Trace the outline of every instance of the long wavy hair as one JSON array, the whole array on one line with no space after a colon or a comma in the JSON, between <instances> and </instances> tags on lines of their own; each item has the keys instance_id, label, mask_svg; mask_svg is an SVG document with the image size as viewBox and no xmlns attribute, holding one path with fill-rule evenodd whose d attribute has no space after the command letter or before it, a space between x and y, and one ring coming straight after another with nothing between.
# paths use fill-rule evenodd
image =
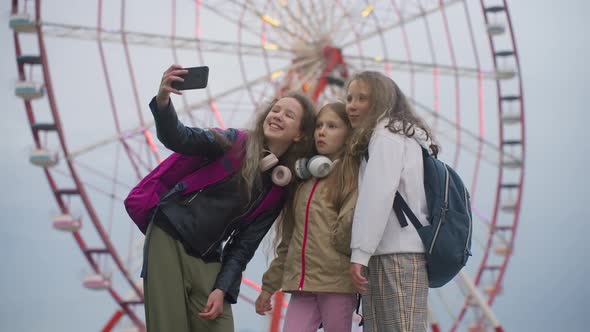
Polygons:
<instances>
[{"instance_id":1,"label":"long wavy hair","mask_svg":"<svg viewBox=\"0 0 590 332\"><path fill-rule=\"evenodd\" d=\"M346 112L345 104L341 102L335 102L326 105L321 108L316 117L316 121L323 112L334 112L344 123L347 129L347 135L343 146L337 154L335 159L339 159L330 174L326 179L327 187L329 191L328 198L335 208L339 210L347 197L357 189L357 182L359 163L358 158L344 158L347 148L349 142L353 132L353 128ZM314 149L317 154L317 150L314 144Z\"/></svg>"},{"instance_id":2,"label":"long wavy hair","mask_svg":"<svg viewBox=\"0 0 590 332\"><path fill-rule=\"evenodd\" d=\"M393 133L403 134L408 137L413 137L415 133L414 128L419 128L423 130L429 139L433 142L430 147L435 157L439 151L439 146L437 145L430 129L423 120L415 112L409 103L405 95L394 81L381 73L373 71L364 71L354 75L348 82L346 86L346 91L348 91L350 84L355 81L359 81L365 83L369 89L369 111L360 127L356 129L349 145L349 156L362 157L367 150L370 139L377 123L384 119L388 119L387 128Z\"/></svg>"},{"instance_id":3,"label":"long wavy hair","mask_svg":"<svg viewBox=\"0 0 590 332\"><path fill-rule=\"evenodd\" d=\"M264 122L267 116L279 99L274 99L258 114L255 120L254 127L249 133L245 146L247 152L244 161L240 170L240 179L244 185L245 193L249 196L255 183L253 182L260 178L256 174L260 172L260 161L264 156L264 152L266 145L266 140L264 134ZM280 98L293 98L298 102L303 110L300 125L300 129L303 134L302 138L297 142L293 142L284 154L280 157L280 164L288 167L294 175L294 164L297 159L309 155L313 147L313 140L315 109L313 102L306 95L296 92L289 92ZM295 179L289 187L293 186L297 182ZM290 187L287 192L292 191Z\"/></svg>"},{"instance_id":4,"label":"long wavy hair","mask_svg":"<svg viewBox=\"0 0 590 332\"><path fill-rule=\"evenodd\" d=\"M324 105L317 114L315 120L323 113L332 111L343 121L348 131L343 147L340 150L336 155L337 162L327 178L325 179L328 192L327 198L336 210L340 210L347 198L357 190L358 180L358 172L360 161L359 157L344 158L353 132L353 129L347 114L345 104L341 102L335 102ZM295 195L301 183L301 181L293 191L289 199L282 212L281 218L275 227L275 236L272 244L275 251L275 254L282 237L284 228L288 227L292 228L295 222L295 213L294 209L295 199ZM317 155L318 151L314 144L313 155Z\"/></svg>"}]
</instances>

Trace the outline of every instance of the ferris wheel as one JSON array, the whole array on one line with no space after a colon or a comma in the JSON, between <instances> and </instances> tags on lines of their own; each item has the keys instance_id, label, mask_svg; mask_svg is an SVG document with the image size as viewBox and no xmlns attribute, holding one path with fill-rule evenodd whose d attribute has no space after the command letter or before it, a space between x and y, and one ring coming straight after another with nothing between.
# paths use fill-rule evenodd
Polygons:
<instances>
[{"instance_id":1,"label":"ferris wheel","mask_svg":"<svg viewBox=\"0 0 590 332\"><path fill-rule=\"evenodd\" d=\"M305 91L319 104L342 98L345 80L359 70L378 70L393 78L407 95L418 113L428 121L443 149L440 157L459 171L471 191L474 216L473 255L464 271L450 284L432 291L428 300L431 331L501 331L503 327L492 311L496 298L503 295L502 283L513 251L522 198L525 166L524 102L518 53L506 0L433 0L343 1L287 0L129 1L74 4L80 8L64 11L66 4L13 0L11 18L19 77L14 93L23 100L35 145L29 160L45 172L59 210L52 222L55 229L71 233L90 266L81 286L106 293L116 301L112 317L105 318L105 330L143 330L143 294L139 276L143 237L129 220L121 203L131 187L169 153L156 141L153 123L146 106L156 89L162 71L171 63L211 67L209 87L196 93L186 93L174 102L184 124L206 127L244 127L260 105L288 90ZM258 275L246 275L245 284L257 290ZM275 330L281 316L280 311L272 323ZM246 303L253 300L244 294Z\"/></svg>"}]
</instances>

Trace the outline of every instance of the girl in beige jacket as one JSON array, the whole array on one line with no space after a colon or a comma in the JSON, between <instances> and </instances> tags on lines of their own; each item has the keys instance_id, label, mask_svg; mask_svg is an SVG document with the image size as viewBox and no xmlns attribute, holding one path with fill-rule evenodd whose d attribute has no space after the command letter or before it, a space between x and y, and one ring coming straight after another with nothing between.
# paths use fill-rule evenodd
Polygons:
<instances>
[{"instance_id":1,"label":"girl in beige jacket","mask_svg":"<svg viewBox=\"0 0 590 332\"><path fill-rule=\"evenodd\" d=\"M281 237L277 250L277 255L263 277L262 292L256 302L256 310L260 315L272 309L270 299L273 293L280 289L291 294L283 328L283 332L316 332L321 322L326 332L351 330L352 316L356 303L356 292L349 273L350 257L351 253L350 246L352 220L357 194L358 161L350 158L343 158L346 142L353 131L343 103L332 103L325 106L318 112L314 136L316 152L328 158L327 164L333 165L325 170L330 172L325 178L318 174L301 183L284 211L278 233ZM317 170L313 158L306 164L311 171Z\"/></svg>"}]
</instances>

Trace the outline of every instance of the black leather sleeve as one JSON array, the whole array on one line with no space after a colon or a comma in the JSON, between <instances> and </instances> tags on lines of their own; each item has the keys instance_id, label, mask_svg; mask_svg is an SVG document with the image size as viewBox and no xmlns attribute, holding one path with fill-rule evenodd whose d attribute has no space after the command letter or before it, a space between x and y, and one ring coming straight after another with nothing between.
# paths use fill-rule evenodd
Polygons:
<instances>
[{"instance_id":1,"label":"black leather sleeve","mask_svg":"<svg viewBox=\"0 0 590 332\"><path fill-rule=\"evenodd\" d=\"M236 233L226 245L223 251L222 260L222 266L216 280L214 288L220 289L226 291L226 300L231 303L236 303L240 288L242 273L245 269L248 262L250 261L259 245L278 216L280 212L280 208L276 208L265 212L259 216L248 225Z\"/></svg>"},{"instance_id":2,"label":"black leather sleeve","mask_svg":"<svg viewBox=\"0 0 590 332\"><path fill-rule=\"evenodd\" d=\"M166 109L158 109L156 100L154 96L149 105L155 121L158 139L169 149L180 154L191 155L201 155L210 158L214 158L219 156L224 152L222 147L210 130L206 129L185 126L178 118L177 114L171 101ZM226 130L218 130L218 132L226 137L232 144L237 137L237 133L235 129L228 129Z\"/></svg>"}]
</instances>

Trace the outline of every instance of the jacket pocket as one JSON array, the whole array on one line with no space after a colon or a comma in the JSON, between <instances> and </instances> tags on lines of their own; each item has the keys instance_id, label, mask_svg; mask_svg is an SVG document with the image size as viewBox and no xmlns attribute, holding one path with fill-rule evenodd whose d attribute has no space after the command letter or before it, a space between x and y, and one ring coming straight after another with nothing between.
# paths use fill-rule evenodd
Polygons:
<instances>
[{"instance_id":1,"label":"jacket pocket","mask_svg":"<svg viewBox=\"0 0 590 332\"><path fill-rule=\"evenodd\" d=\"M354 210L354 208L345 214L339 217L331 232L330 241L331 245L340 253L350 257L351 253L350 245L351 239L352 225L352 221Z\"/></svg>"}]
</instances>

